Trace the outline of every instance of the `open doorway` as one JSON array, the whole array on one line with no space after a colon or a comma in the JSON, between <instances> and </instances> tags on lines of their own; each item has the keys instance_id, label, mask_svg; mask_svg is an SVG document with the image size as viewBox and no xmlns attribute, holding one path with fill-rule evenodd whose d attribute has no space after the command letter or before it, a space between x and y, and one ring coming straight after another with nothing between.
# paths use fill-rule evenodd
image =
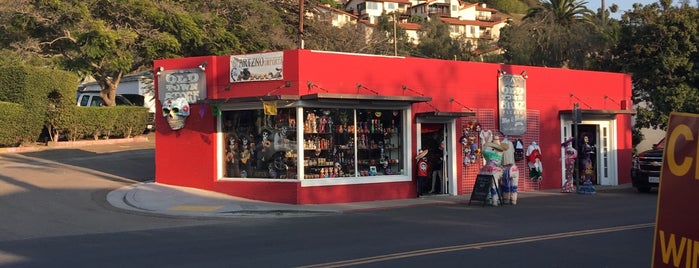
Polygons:
<instances>
[{"instance_id":1,"label":"open doorway","mask_svg":"<svg viewBox=\"0 0 699 268\"><path fill-rule=\"evenodd\" d=\"M448 157L446 148L447 136L447 128L446 124L440 123L424 123L421 125L420 138L420 142L421 148L430 150L427 156L429 165L428 180L423 186L424 187L421 192L430 195L448 194L449 179L447 179L448 175Z\"/></svg>"}]
</instances>

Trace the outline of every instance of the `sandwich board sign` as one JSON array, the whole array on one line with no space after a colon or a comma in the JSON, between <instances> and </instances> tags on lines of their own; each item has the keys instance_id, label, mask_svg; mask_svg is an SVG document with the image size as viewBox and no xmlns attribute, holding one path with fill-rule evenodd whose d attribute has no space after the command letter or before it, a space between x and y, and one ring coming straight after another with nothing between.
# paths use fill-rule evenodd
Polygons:
<instances>
[{"instance_id":1,"label":"sandwich board sign","mask_svg":"<svg viewBox=\"0 0 699 268\"><path fill-rule=\"evenodd\" d=\"M699 215L699 204L698 200L699 194L699 114L677 113L671 113L666 136L661 171L653 246L652 267L681 267L694 268L699 267Z\"/></svg>"}]
</instances>

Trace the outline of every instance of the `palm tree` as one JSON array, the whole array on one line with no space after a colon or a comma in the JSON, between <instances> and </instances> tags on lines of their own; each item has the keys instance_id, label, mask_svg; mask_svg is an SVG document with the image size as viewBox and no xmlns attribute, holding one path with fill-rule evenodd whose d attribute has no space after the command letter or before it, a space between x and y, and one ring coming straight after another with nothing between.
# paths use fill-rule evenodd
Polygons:
<instances>
[{"instance_id":1,"label":"palm tree","mask_svg":"<svg viewBox=\"0 0 699 268\"><path fill-rule=\"evenodd\" d=\"M589 2L577 0L549 0L543 2L541 6L533 7L528 10L527 15L522 19L529 20L536 18L545 19L550 19L554 22L565 26L573 24L577 22L588 22L590 17L595 13L585 6Z\"/></svg>"}]
</instances>

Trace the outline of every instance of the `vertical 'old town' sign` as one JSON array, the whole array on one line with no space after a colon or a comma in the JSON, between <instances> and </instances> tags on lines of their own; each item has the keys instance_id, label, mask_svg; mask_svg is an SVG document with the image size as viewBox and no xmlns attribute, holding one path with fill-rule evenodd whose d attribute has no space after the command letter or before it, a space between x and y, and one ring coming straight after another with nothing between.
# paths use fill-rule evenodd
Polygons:
<instances>
[{"instance_id":1,"label":"vertical 'old town' sign","mask_svg":"<svg viewBox=\"0 0 699 268\"><path fill-rule=\"evenodd\" d=\"M499 130L505 135L521 135L525 133L527 124L526 120L527 116L526 103L526 79L521 75L501 74L498 81L499 103Z\"/></svg>"}]
</instances>

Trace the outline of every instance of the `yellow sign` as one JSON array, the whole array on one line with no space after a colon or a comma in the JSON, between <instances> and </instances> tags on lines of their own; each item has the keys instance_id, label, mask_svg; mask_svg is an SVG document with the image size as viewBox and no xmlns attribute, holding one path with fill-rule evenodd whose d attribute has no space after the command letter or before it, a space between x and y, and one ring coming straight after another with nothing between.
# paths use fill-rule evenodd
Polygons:
<instances>
[{"instance_id":1,"label":"yellow sign","mask_svg":"<svg viewBox=\"0 0 699 268\"><path fill-rule=\"evenodd\" d=\"M664 148L656 215L652 264L653 267L674 267L699 268L699 204L696 199L699 195L699 114L671 113Z\"/></svg>"}]
</instances>

